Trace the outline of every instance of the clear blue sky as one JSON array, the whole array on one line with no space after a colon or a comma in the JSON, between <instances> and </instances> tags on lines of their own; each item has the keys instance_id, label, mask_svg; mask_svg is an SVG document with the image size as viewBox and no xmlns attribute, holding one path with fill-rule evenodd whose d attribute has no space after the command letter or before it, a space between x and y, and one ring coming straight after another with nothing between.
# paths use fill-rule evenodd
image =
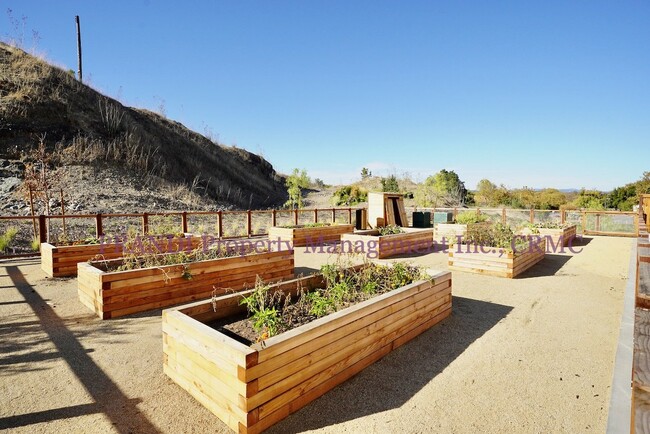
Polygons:
<instances>
[{"instance_id":1,"label":"clear blue sky","mask_svg":"<svg viewBox=\"0 0 650 434\"><path fill-rule=\"evenodd\" d=\"M333 184L355 179L364 165L378 174L409 172L417 181L443 168L455 170L471 189L482 177L511 186L609 189L637 179L650 168L650 2L644 1L335 1L62 1L0 0L0 35L16 34L5 11L11 7L14 18L26 17L24 44L32 47L31 29L39 32L38 50L53 62L76 70L74 15L81 15L84 53L84 74L93 87L130 105L158 110L162 104L167 115L200 132L211 131L223 144L236 145L262 154L282 173L298 167Z\"/></svg>"}]
</instances>

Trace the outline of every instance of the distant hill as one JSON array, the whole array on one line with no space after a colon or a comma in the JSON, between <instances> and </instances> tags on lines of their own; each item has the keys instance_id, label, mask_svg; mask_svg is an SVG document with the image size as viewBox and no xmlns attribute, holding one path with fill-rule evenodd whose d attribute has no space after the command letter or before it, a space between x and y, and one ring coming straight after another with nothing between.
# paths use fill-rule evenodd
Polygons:
<instances>
[{"instance_id":1,"label":"distant hill","mask_svg":"<svg viewBox=\"0 0 650 434\"><path fill-rule=\"evenodd\" d=\"M77 171L83 166L93 168L85 175L96 181L108 176L115 182L111 189L120 190L120 184L135 180L138 185L124 185L124 192L133 190L150 192L153 197L141 201L156 200L156 195L164 196L176 188L185 189L201 199L195 202L203 206L220 207L257 208L276 206L286 200L284 180L264 158L245 150L218 144L176 122L150 111L123 106L120 102L105 96L75 79L73 74L51 65L14 47L0 43L0 161L0 177L15 176L26 154L43 136L48 149L56 155L58 170ZM68 185L66 192L74 200L76 194L82 194L85 185ZM180 203L174 204L173 194L157 203L170 203L172 207L183 207ZM62 173L61 178L82 181L83 177ZM6 190L14 190L13 183ZM101 192L110 195L113 190Z\"/></svg>"}]
</instances>

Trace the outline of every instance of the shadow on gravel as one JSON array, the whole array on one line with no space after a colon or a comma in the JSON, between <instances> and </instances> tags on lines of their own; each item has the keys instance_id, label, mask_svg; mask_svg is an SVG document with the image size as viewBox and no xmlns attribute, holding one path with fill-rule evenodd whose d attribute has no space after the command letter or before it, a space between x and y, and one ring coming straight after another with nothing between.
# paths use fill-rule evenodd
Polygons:
<instances>
[{"instance_id":1,"label":"shadow on gravel","mask_svg":"<svg viewBox=\"0 0 650 434\"><path fill-rule=\"evenodd\" d=\"M111 422L114 429L120 433L158 433L157 429L137 408L140 399L129 399L103 370L98 366L78 340L76 335L68 328L64 319L60 318L51 306L33 289L17 266L6 266L6 270L15 287L32 309L38 320L19 324L26 333L35 333L34 327L38 327L40 332L45 332L49 341L55 346L56 352L20 356L27 361L31 358L31 362L47 359L56 356L63 359L92 398L95 403L53 409L37 412L0 418L0 429L8 429L65 418L95 413L103 413ZM6 330L2 330L3 341L6 345ZM2 350L12 350L9 345Z\"/></svg>"},{"instance_id":2,"label":"shadow on gravel","mask_svg":"<svg viewBox=\"0 0 650 434\"><path fill-rule=\"evenodd\" d=\"M453 312L451 316L408 343L392 352L357 375L277 424L266 432L273 433L296 433L328 426L401 407L448 366L474 342L493 327L511 311L513 307L455 296L453 296Z\"/></svg>"},{"instance_id":3,"label":"shadow on gravel","mask_svg":"<svg viewBox=\"0 0 650 434\"><path fill-rule=\"evenodd\" d=\"M556 254L549 254L547 253L541 261L515 278L516 280L539 277L556 275L559 270L573 257L571 256Z\"/></svg>"}]
</instances>

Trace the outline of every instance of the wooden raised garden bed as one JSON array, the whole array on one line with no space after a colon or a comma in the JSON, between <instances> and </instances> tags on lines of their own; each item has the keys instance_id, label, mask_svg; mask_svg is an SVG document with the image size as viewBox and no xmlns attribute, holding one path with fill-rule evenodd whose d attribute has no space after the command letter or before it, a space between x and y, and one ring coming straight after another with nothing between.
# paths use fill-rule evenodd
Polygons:
<instances>
[{"instance_id":1,"label":"wooden raised garden bed","mask_svg":"<svg viewBox=\"0 0 650 434\"><path fill-rule=\"evenodd\" d=\"M279 227L277 226L269 228L269 240L273 241L273 249L291 248L287 246L298 247L302 247L310 245L319 245L325 243L331 243L340 241L342 234L350 233L354 233L354 225L350 224L330 225L312 227L307 226L285 227ZM281 241L279 247L275 241Z\"/></svg>"},{"instance_id":2,"label":"wooden raised garden bed","mask_svg":"<svg viewBox=\"0 0 650 434\"><path fill-rule=\"evenodd\" d=\"M124 256L124 248L123 243L111 243L85 244L66 246L58 246L48 243L42 243L40 248L41 256L41 268L49 277L64 277L77 275L77 264L81 262L85 262L99 256L106 260L120 258ZM175 237L170 240L163 239L157 244L161 252L167 252L187 250L188 242L191 246L190 250L198 247L202 241L201 237L193 236L188 234L185 238L181 238Z\"/></svg>"},{"instance_id":3,"label":"wooden raised garden bed","mask_svg":"<svg viewBox=\"0 0 650 434\"><path fill-rule=\"evenodd\" d=\"M551 229L549 228L537 228L539 232L539 235L549 239L549 242L553 244L553 246L567 246L571 244L576 236L577 225L573 225L566 228Z\"/></svg>"},{"instance_id":4,"label":"wooden raised garden bed","mask_svg":"<svg viewBox=\"0 0 650 434\"><path fill-rule=\"evenodd\" d=\"M509 278L513 278L520 274L542 260L544 258L546 247L546 239L542 237L530 242L530 246L522 251L510 252L494 247L457 244L451 247L449 251L448 264L450 270L471 272Z\"/></svg>"},{"instance_id":5,"label":"wooden raised garden bed","mask_svg":"<svg viewBox=\"0 0 650 434\"><path fill-rule=\"evenodd\" d=\"M185 264L111 272L104 271L107 264L103 261L78 264L78 293L80 301L103 319L112 318L197 300L209 298L214 294L223 294L230 291L253 287L258 276L265 280L272 281L294 277L294 250L285 251L257 253L193 262Z\"/></svg>"},{"instance_id":6,"label":"wooden raised garden bed","mask_svg":"<svg viewBox=\"0 0 650 434\"><path fill-rule=\"evenodd\" d=\"M429 252L433 244L433 229L420 229L402 228L406 232L397 234L385 235L379 235L379 231L375 229L371 230L358 231L353 234L345 234L341 236L341 248L343 252L348 252L365 253L368 257L372 257L381 259L402 254Z\"/></svg>"},{"instance_id":7,"label":"wooden raised garden bed","mask_svg":"<svg viewBox=\"0 0 650 434\"><path fill-rule=\"evenodd\" d=\"M240 433L259 433L356 374L394 349L412 339L450 315L451 311L451 272L436 273L432 280L420 280L331 314L256 344L247 345L210 327L207 323L244 312L246 307L240 305L241 296L251 292L221 296L215 300L216 310L210 300L195 303L163 311L164 372L173 380L234 430ZM274 285L272 289L296 294L298 287L312 288L322 284L322 276L316 275Z\"/></svg>"}]
</instances>

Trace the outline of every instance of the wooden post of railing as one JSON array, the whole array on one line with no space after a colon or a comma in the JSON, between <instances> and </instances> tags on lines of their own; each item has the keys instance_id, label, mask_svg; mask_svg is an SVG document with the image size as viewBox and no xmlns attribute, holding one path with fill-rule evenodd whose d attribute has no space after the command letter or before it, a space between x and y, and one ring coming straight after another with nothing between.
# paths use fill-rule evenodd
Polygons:
<instances>
[{"instance_id":1,"label":"wooden post of railing","mask_svg":"<svg viewBox=\"0 0 650 434\"><path fill-rule=\"evenodd\" d=\"M224 237L223 236L223 213L222 211L218 211L217 214L218 219L217 226L217 234L218 238Z\"/></svg>"},{"instance_id":2,"label":"wooden post of railing","mask_svg":"<svg viewBox=\"0 0 650 434\"><path fill-rule=\"evenodd\" d=\"M62 222L63 236L67 238L66 224L65 215L65 211L64 198L63 189L60 189L60 198L61 206Z\"/></svg>"},{"instance_id":3,"label":"wooden post of railing","mask_svg":"<svg viewBox=\"0 0 650 434\"><path fill-rule=\"evenodd\" d=\"M506 225L507 221L506 213L506 209L504 207L502 210L502 224L505 225Z\"/></svg>"},{"instance_id":4,"label":"wooden post of railing","mask_svg":"<svg viewBox=\"0 0 650 434\"><path fill-rule=\"evenodd\" d=\"M314 209L314 223L318 223L318 209Z\"/></svg>"},{"instance_id":5,"label":"wooden post of railing","mask_svg":"<svg viewBox=\"0 0 650 434\"><path fill-rule=\"evenodd\" d=\"M477 207L476 212L477 216L480 216L481 213L480 208Z\"/></svg>"},{"instance_id":6,"label":"wooden post of railing","mask_svg":"<svg viewBox=\"0 0 650 434\"><path fill-rule=\"evenodd\" d=\"M33 193L31 185L29 188L29 193L30 205L32 220L34 236L35 238L37 235L37 226L35 216L33 198Z\"/></svg>"},{"instance_id":7,"label":"wooden post of railing","mask_svg":"<svg viewBox=\"0 0 650 434\"><path fill-rule=\"evenodd\" d=\"M331 212L332 218L332 223L334 223L336 219L336 212L335 208L332 208Z\"/></svg>"},{"instance_id":8,"label":"wooden post of railing","mask_svg":"<svg viewBox=\"0 0 650 434\"><path fill-rule=\"evenodd\" d=\"M596 218L595 227L596 232L600 232L600 214L596 214Z\"/></svg>"},{"instance_id":9,"label":"wooden post of railing","mask_svg":"<svg viewBox=\"0 0 650 434\"><path fill-rule=\"evenodd\" d=\"M294 224L297 225L298 225L299 220L298 209L294 209Z\"/></svg>"},{"instance_id":10,"label":"wooden post of railing","mask_svg":"<svg viewBox=\"0 0 650 434\"><path fill-rule=\"evenodd\" d=\"M350 208L348 208L348 224L352 224L352 209Z\"/></svg>"},{"instance_id":11,"label":"wooden post of railing","mask_svg":"<svg viewBox=\"0 0 650 434\"><path fill-rule=\"evenodd\" d=\"M582 223L582 227L583 233L584 235L587 231L586 224L586 213L583 209L582 214L582 218L581 216Z\"/></svg>"},{"instance_id":12,"label":"wooden post of railing","mask_svg":"<svg viewBox=\"0 0 650 434\"><path fill-rule=\"evenodd\" d=\"M453 210L453 220L455 221L457 217L458 211L456 207L454 207Z\"/></svg>"},{"instance_id":13,"label":"wooden post of railing","mask_svg":"<svg viewBox=\"0 0 650 434\"><path fill-rule=\"evenodd\" d=\"M561 210L561 224L565 224L566 222L566 210Z\"/></svg>"},{"instance_id":14,"label":"wooden post of railing","mask_svg":"<svg viewBox=\"0 0 650 434\"><path fill-rule=\"evenodd\" d=\"M535 215L534 213L534 209L530 209L530 223L533 224L534 222Z\"/></svg>"},{"instance_id":15,"label":"wooden post of railing","mask_svg":"<svg viewBox=\"0 0 650 434\"><path fill-rule=\"evenodd\" d=\"M250 237L251 237L252 233L252 215L251 210L247 210L247 236Z\"/></svg>"},{"instance_id":16,"label":"wooden post of railing","mask_svg":"<svg viewBox=\"0 0 650 434\"><path fill-rule=\"evenodd\" d=\"M148 212L147 214L146 212L142 214L142 227L143 235L146 235L149 231Z\"/></svg>"},{"instance_id":17,"label":"wooden post of railing","mask_svg":"<svg viewBox=\"0 0 650 434\"><path fill-rule=\"evenodd\" d=\"M97 238L102 237L100 236L104 235L103 230L103 224L102 215L103 214L99 213L95 216L96 236Z\"/></svg>"},{"instance_id":18,"label":"wooden post of railing","mask_svg":"<svg viewBox=\"0 0 650 434\"><path fill-rule=\"evenodd\" d=\"M38 218L39 222L39 241L42 243L46 243L48 238L46 217L45 216L41 214Z\"/></svg>"},{"instance_id":19,"label":"wooden post of railing","mask_svg":"<svg viewBox=\"0 0 650 434\"><path fill-rule=\"evenodd\" d=\"M277 213L275 209L273 209L271 213L272 215L272 225L273 227L277 226Z\"/></svg>"},{"instance_id":20,"label":"wooden post of railing","mask_svg":"<svg viewBox=\"0 0 650 434\"><path fill-rule=\"evenodd\" d=\"M186 211L183 211L181 215L181 223L182 231L184 234L189 232L188 228L187 213Z\"/></svg>"}]
</instances>

